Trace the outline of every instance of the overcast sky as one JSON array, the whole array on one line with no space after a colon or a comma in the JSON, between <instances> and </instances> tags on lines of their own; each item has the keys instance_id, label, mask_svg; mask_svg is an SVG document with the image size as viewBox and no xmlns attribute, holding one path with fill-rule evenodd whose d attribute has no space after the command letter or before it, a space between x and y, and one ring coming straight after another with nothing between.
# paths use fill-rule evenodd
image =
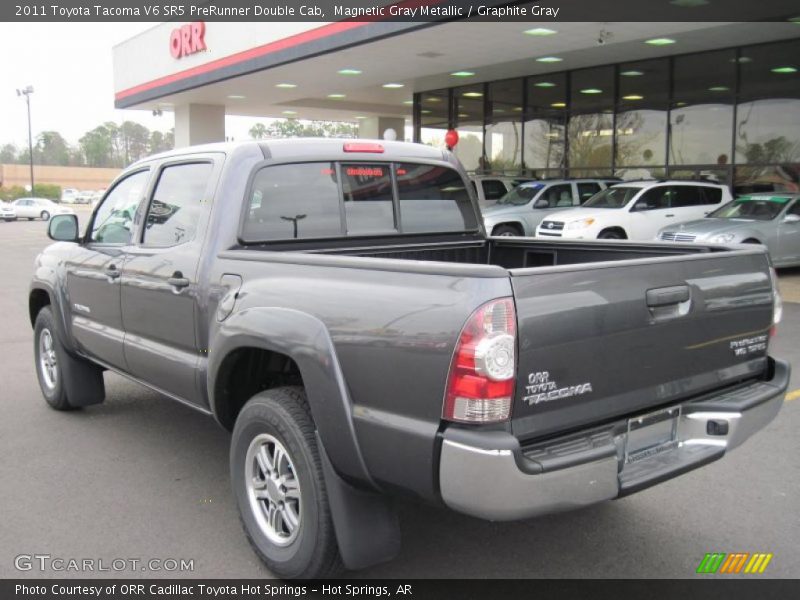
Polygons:
<instances>
[{"instance_id":1,"label":"overcast sky","mask_svg":"<svg viewBox=\"0 0 800 600\"><path fill-rule=\"evenodd\" d=\"M73 145L87 131L106 121L136 120L150 129L168 130L174 126L173 114L165 112L161 117L155 117L148 111L114 109L112 46L157 24L153 23L13 23L1 22L0 28L0 144L11 142L21 146L27 145L27 117L24 99L16 97L16 89L32 85L35 91L31 98L33 136L44 130L57 130ZM228 117L226 121L227 134L239 139L245 138L254 118Z\"/></svg>"}]
</instances>

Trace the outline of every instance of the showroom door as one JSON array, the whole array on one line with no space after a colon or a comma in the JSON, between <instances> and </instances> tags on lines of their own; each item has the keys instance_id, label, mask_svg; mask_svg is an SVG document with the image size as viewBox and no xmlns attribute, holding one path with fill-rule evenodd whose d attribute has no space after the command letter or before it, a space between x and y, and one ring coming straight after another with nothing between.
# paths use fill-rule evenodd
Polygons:
<instances>
[{"instance_id":1,"label":"showroom door","mask_svg":"<svg viewBox=\"0 0 800 600\"><path fill-rule=\"evenodd\" d=\"M174 162L161 165L147 208L140 240L131 248L121 280L122 302L122 317L125 330L125 358L131 373L177 398L191 402L197 402L196 371L200 354L196 334L199 259L209 216L213 185L218 170L213 158L203 159L194 158L191 162Z\"/></svg>"},{"instance_id":2,"label":"showroom door","mask_svg":"<svg viewBox=\"0 0 800 600\"><path fill-rule=\"evenodd\" d=\"M127 370L123 352L124 330L122 324L120 300L120 278L131 242L137 208L143 197L149 178L149 170L143 170L134 173L119 181L107 195L96 212L84 242L70 258L65 260L66 282L69 304L69 321L73 336L82 351L111 366L123 370Z\"/></svg>"}]
</instances>

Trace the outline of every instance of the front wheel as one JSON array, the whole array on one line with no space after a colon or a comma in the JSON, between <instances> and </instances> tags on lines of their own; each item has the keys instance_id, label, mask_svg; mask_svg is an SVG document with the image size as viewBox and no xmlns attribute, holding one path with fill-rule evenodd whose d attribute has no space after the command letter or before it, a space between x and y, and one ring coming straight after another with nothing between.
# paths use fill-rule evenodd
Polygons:
<instances>
[{"instance_id":1,"label":"front wheel","mask_svg":"<svg viewBox=\"0 0 800 600\"><path fill-rule=\"evenodd\" d=\"M240 516L247 538L256 553L275 575L284 578L325 578L335 576L342 567L329 506L314 426L304 392L301 388L283 387L259 393L247 402L237 418L232 437L230 455L231 480Z\"/></svg>"},{"instance_id":2,"label":"front wheel","mask_svg":"<svg viewBox=\"0 0 800 600\"><path fill-rule=\"evenodd\" d=\"M34 335L35 339L35 363L37 375L42 393L48 405L57 410L71 410L75 408L68 401L62 366L62 352L51 309L45 306L38 314L35 323Z\"/></svg>"},{"instance_id":3,"label":"front wheel","mask_svg":"<svg viewBox=\"0 0 800 600\"><path fill-rule=\"evenodd\" d=\"M619 240L625 239L625 236L620 232L616 230L607 230L602 232L598 235L598 239L602 239Z\"/></svg>"},{"instance_id":4,"label":"front wheel","mask_svg":"<svg viewBox=\"0 0 800 600\"><path fill-rule=\"evenodd\" d=\"M514 237L523 235L514 227L509 225L500 225L495 227L491 235L497 236L504 237Z\"/></svg>"},{"instance_id":5,"label":"front wheel","mask_svg":"<svg viewBox=\"0 0 800 600\"><path fill-rule=\"evenodd\" d=\"M50 219L50 215L48 211L42 211L41 215L40 215L42 220L44 221L48 221Z\"/></svg>"}]
</instances>

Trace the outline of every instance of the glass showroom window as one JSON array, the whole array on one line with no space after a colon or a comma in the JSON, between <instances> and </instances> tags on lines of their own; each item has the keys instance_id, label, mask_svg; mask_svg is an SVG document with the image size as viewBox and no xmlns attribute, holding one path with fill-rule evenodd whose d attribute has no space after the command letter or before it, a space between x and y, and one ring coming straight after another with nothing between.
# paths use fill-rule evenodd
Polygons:
<instances>
[{"instance_id":1,"label":"glass showroom window","mask_svg":"<svg viewBox=\"0 0 800 600\"><path fill-rule=\"evenodd\" d=\"M487 171L483 155L484 99L484 88L483 84L454 88L454 101L456 110L455 121L459 135L459 141L454 152L467 171Z\"/></svg>"},{"instance_id":2,"label":"glass showroom window","mask_svg":"<svg viewBox=\"0 0 800 600\"><path fill-rule=\"evenodd\" d=\"M518 173L521 168L522 160L522 123L523 79L515 79L491 83L488 87L488 98L489 116L484 139L485 145L486 166L492 173L499 173L506 172L512 174Z\"/></svg>"},{"instance_id":3,"label":"glass showroom window","mask_svg":"<svg viewBox=\"0 0 800 600\"><path fill-rule=\"evenodd\" d=\"M420 143L445 148L444 140L446 132L449 128L449 93L447 89L427 92L419 94Z\"/></svg>"},{"instance_id":4,"label":"glass showroom window","mask_svg":"<svg viewBox=\"0 0 800 600\"><path fill-rule=\"evenodd\" d=\"M800 191L800 41L795 40L788 42L752 47L742 49L739 57L740 75L740 88L735 141L735 161L738 165L747 164L748 168L737 168L735 184L738 189L749 189L753 191Z\"/></svg>"},{"instance_id":5,"label":"glass showroom window","mask_svg":"<svg viewBox=\"0 0 800 600\"><path fill-rule=\"evenodd\" d=\"M568 162L571 176L573 169L605 171L612 167L614 91L614 68L609 66L571 72L570 107L570 115L568 129Z\"/></svg>"},{"instance_id":6,"label":"glass showroom window","mask_svg":"<svg viewBox=\"0 0 800 600\"><path fill-rule=\"evenodd\" d=\"M674 58L673 92L669 147L669 165L713 165L715 171L726 172L731 161L732 147L733 103L735 83L736 59L734 51L728 50Z\"/></svg>"},{"instance_id":7,"label":"glass showroom window","mask_svg":"<svg viewBox=\"0 0 800 600\"><path fill-rule=\"evenodd\" d=\"M667 115L669 92L669 62L665 59L655 60L621 64L618 69L618 98L616 122L616 154L615 159L616 175L628 179L655 177L654 167L661 167L666 163Z\"/></svg>"},{"instance_id":8,"label":"glass showroom window","mask_svg":"<svg viewBox=\"0 0 800 600\"><path fill-rule=\"evenodd\" d=\"M525 109L524 142L524 160L526 169L535 170L538 176L554 176L563 175L565 155L566 114L567 108L567 78L565 73L533 77L526 79L527 97Z\"/></svg>"}]
</instances>

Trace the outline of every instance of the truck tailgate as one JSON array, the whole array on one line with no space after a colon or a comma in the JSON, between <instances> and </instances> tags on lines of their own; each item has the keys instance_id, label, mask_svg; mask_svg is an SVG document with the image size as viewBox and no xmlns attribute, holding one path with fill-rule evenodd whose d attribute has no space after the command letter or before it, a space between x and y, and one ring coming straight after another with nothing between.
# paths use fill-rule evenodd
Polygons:
<instances>
[{"instance_id":1,"label":"truck tailgate","mask_svg":"<svg viewBox=\"0 0 800 600\"><path fill-rule=\"evenodd\" d=\"M740 251L697 255L516 270L511 271L519 328L518 376L511 422L515 436L523 440L601 423L621 415L634 415L761 374L766 369L768 340L772 322L773 298L767 253Z\"/></svg>"}]
</instances>

